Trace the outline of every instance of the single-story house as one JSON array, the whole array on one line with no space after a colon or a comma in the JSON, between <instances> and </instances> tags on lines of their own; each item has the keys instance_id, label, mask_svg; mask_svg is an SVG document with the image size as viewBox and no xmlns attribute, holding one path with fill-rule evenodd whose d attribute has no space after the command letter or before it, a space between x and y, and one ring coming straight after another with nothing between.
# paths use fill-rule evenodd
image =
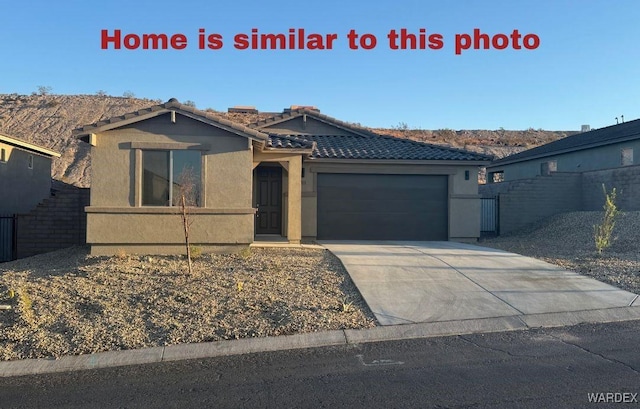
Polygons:
<instances>
[{"instance_id":1,"label":"single-story house","mask_svg":"<svg viewBox=\"0 0 640 409\"><path fill-rule=\"evenodd\" d=\"M640 152L640 119L618 124L573 135L492 162L487 168L487 183L533 178L540 175L544 176L554 172L575 172L579 173L630 166L640 164L640 158L637 153L634 158L634 152Z\"/></svg>"},{"instance_id":2,"label":"single-story house","mask_svg":"<svg viewBox=\"0 0 640 409\"><path fill-rule=\"evenodd\" d=\"M233 122L220 115L198 110L172 99L166 103L83 127L74 131L75 135L91 145L92 181L87 217L87 240L93 255L112 254L122 250L131 253L182 253L184 238L176 206L183 186L196 186L195 205L190 212L193 221L189 239L205 251L216 251L247 244L262 238L284 239L293 244L300 243L302 239L449 240L475 241L480 235L480 202L477 179L478 168L489 163L489 158L480 154L381 135L308 109L291 110L248 126Z\"/></svg>"},{"instance_id":3,"label":"single-story house","mask_svg":"<svg viewBox=\"0 0 640 409\"><path fill-rule=\"evenodd\" d=\"M13 214L29 212L50 195L52 181L51 174L52 158L61 156L60 154L47 148L6 135L0 133L0 214Z\"/></svg>"}]
</instances>

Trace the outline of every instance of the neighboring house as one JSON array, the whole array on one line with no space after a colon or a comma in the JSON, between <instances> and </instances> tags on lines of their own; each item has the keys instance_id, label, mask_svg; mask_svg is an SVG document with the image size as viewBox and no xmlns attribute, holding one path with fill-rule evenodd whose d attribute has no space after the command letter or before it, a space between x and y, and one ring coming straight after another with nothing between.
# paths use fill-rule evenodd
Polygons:
<instances>
[{"instance_id":1,"label":"neighboring house","mask_svg":"<svg viewBox=\"0 0 640 409\"><path fill-rule=\"evenodd\" d=\"M640 120L635 120L574 135L531 149L492 162L487 168L487 183L518 180L548 175L553 172L584 172L616 168L640 164Z\"/></svg>"},{"instance_id":2,"label":"neighboring house","mask_svg":"<svg viewBox=\"0 0 640 409\"><path fill-rule=\"evenodd\" d=\"M52 158L61 156L60 154L52 150L5 135L0 134L0 214L9 214L26 213L33 209L44 199L49 197L52 183L51 172Z\"/></svg>"},{"instance_id":3,"label":"neighboring house","mask_svg":"<svg viewBox=\"0 0 640 409\"><path fill-rule=\"evenodd\" d=\"M564 212L601 210L605 200L603 185L608 192L615 188L617 192L617 205L620 210L627 211L640 210L640 120L632 121L574 135L494 161L487 168L487 184L480 186L479 191L486 197L499 197L499 229L501 234L512 232L558 213Z\"/></svg>"},{"instance_id":4,"label":"neighboring house","mask_svg":"<svg viewBox=\"0 0 640 409\"><path fill-rule=\"evenodd\" d=\"M190 211L193 219L189 240L207 252L252 243L257 238L284 238L295 245L303 239L448 240L477 240L480 228L480 204L477 180L478 167L488 163L488 157L474 153L380 135L310 110L293 110L249 126L243 126L217 115L197 110L171 99L167 103L79 128L73 134L92 145L92 180L90 204L87 208L87 240L93 254L113 254L121 250L131 253L181 253L184 239L176 206L182 169L191 169L198 187L198 206Z\"/></svg>"}]
</instances>

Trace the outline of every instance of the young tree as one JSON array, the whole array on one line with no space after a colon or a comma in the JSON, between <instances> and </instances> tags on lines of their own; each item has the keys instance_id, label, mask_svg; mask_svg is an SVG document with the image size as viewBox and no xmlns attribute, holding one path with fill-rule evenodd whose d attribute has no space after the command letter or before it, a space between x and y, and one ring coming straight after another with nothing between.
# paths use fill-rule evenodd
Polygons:
<instances>
[{"instance_id":1,"label":"young tree","mask_svg":"<svg viewBox=\"0 0 640 409\"><path fill-rule=\"evenodd\" d=\"M596 248L599 255L604 250L611 246L612 242L612 235L615 224L615 220L619 212L616 203L616 190L614 187L609 194L604 184L602 185L605 197L605 202L603 206L604 214L602 223L594 226L594 237Z\"/></svg>"},{"instance_id":2,"label":"young tree","mask_svg":"<svg viewBox=\"0 0 640 409\"><path fill-rule=\"evenodd\" d=\"M185 241L185 246L188 263L188 268L189 274L192 274L192 264L190 238L190 229L193 222L192 216L190 209L198 205L199 199L199 191L198 180L192 167L185 166L180 173L174 190L173 205L178 207L180 213Z\"/></svg>"}]
</instances>

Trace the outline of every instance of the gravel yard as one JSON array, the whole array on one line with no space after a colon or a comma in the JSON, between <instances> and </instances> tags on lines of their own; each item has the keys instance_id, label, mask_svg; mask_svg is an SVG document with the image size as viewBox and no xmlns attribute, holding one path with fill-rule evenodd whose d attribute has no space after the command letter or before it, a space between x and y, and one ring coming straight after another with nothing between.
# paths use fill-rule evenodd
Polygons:
<instances>
[{"instance_id":1,"label":"gravel yard","mask_svg":"<svg viewBox=\"0 0 640 409\"><path fill-rule=\"evenodd\" d=\"M228 339L269 336L347 328L366 328L375 326L375 319L339 261L329 251L316 249L253 249L227 255L203 255L195 259L193 275L187 274L186 260L179 256L147 256L89 257L85 248L72 248L0 265L0 305L10 305L13 309L0 311L0 360L46 357ZM516 234L483 240L478 244L538 258L638 294L640 290L640 212L621 213L616 223L613 245L599 256L596 252L593 237L594 225L600 223L603 212L575 212L555 216Z\"/></svg>"},{"instance_id":2,"label":"gravel yard","mask_svg":"<svg viewBox=\"0 0 640 409\"><path fill-rule=\"evenodd\" d=\"M600 255L597 254L594 242L594 226L602 221L603 212L571 212L557 215L515 234L482 240L479 245L501 249L537 258L613 285L640 295L640 212L632 212L620 213L613 232L614 240L612 246Z\"/></svg>"},{"instance_id":3,"label":"gravel yard","mask_svg":"<svg viewBox=\"0 0 640 409\"><path fill-rule=\"evenodd\" d=\"M340 262L329 251L317 249L248 249L237 254L223 255L203 255L195 259L193 276L188 274L185 258L170 256L150 256L89 257L85 248L72 248L0 265L0 304L10 304L14 309L0 311L0 360L46 357L148 347L193 342L201 342L250 337L260 337L348 328L364 328L376 326L374 318Z\"/></svg>"}]
</instances>

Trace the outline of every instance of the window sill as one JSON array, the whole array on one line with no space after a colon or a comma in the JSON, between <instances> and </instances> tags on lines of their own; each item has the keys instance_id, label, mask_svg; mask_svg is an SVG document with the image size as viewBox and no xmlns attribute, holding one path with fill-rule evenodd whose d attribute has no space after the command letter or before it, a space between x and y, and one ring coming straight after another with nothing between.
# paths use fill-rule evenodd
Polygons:
<instances>
[{"instance_id":1,"label":"window sill","mask_svg":"<svg viewBox=\"0 0 640 409\"><path fill-rule=\"evenodd\" d=\"M135 207L103 207L89 206L84 208L86 213L98 213L121 214L180 214L180 207L157 207L153 206ZM254 214L257 210L253 208L223 208L221 209L209 208L189 207L189 214L204 214L208 215L215 214Z\"/></svg>"}]
</instances>

